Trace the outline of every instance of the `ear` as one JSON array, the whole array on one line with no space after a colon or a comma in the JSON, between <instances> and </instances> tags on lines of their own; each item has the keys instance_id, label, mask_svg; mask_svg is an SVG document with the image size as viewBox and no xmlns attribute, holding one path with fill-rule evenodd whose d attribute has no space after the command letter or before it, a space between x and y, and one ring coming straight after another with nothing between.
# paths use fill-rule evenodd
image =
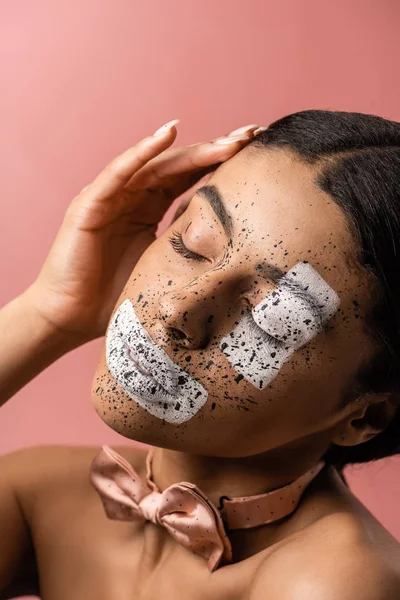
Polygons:
<instances>
[{"instance_id":1,"label":"ear","mask_svg":"<svg viewBox=\"0 0 400 600\"><path fill-rule=\"evenodd\" d=\"M398 402L394 394L387 393L371 394L362 395L352 404L353 410L343 419L335 430L331 442L339 446L354 446L370 440L380 433L385 429L399 409Z\"/></svg>"}]
</instances>

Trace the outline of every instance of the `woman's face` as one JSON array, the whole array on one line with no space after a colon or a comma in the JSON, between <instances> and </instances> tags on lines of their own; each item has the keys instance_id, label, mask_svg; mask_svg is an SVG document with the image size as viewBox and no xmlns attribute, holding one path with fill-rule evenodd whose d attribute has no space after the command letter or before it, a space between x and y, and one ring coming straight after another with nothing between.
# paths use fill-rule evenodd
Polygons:
<instances>
[{"instance_id":1,"label":"woman's face","mask_svg":"<svg viewBox=\"0 0 400 600\"><path fill-rule=\"evenodd\" d=\"M358 272L351 269L345 256L352 254L352 240L342 212L332 199L314 185L315 170L299 161L290 151L260 150L250 146L219 167L203 189L195 192L187 210L142 255L115 307L93 383L93 399L97 413L112 428L128 438L156 446L211 456L232 457L250 456L310 437L320 439L327 447L345 415L339 401L361 363L373 352L362 327L366 287Z\"/></svg>"}]
</instances>

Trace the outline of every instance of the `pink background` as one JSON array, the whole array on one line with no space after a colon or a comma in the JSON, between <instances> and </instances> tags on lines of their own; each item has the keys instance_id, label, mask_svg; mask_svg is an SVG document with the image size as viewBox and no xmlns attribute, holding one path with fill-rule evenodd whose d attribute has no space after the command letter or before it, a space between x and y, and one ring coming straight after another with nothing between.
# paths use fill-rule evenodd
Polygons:
<instances>
[{"instance_id":1,"label":"pink background","mask_svg":"<svg viewBox=\"0 0 400 600\"><path fill-rule=\"evenodd\" d=\"M399 57L398 29L400 6L395 0L331 1L265 0L108 0L2 0L0 7L1 89L0 99L1 143L0 304L20 293L35 277L46 256L70 199L113 157L172 118L180 118L179 144L215 137L247 123L264 124L293 111L309 108L343 109L375 113L400 121L398 66ZM90 385L102 341L93 342L62 358L7 403L0 411L0 453L24 446L56 443L90 445L131 443L106 427L91 408ZM346 469L353 490L396 538L400 540L400 516L397 508L400 495L400 459L383 460L373 465Z\"/></svg>"}]
</instances>

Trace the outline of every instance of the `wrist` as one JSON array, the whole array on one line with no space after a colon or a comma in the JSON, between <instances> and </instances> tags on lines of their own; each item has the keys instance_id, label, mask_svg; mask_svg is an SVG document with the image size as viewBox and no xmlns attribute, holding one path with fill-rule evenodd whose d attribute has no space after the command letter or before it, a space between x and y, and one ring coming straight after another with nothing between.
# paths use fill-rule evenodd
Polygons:
<instances>
[{"instance_id":1,"label":"wrist","mask_svg":"<svg viewBox=\"0 0 400 600\"><path fill-rule=\"evenodd\" d=\"M23 315L29 320L29 328L38 345L45 347L50 347L56 352L59 357L78 347L87 341L81 336L64 331L59 328L48 319L46 317L37 304L34 299L34 295L30 287L15 299L18 302Z\"/></svg>"},{"instance_id":2,"label":"wrist","mask_svg":"<svg viewBox=\"0 0 400 600\"><path fill-rule=\"evenodd\" d=\"M78 341L59 331L48 322L35 307L29 293L23 293L0 309L0 335L2 342L0 349L0 407L19 390L46 368L62 356L79 345Z\"/></svg>"}]
</instances>

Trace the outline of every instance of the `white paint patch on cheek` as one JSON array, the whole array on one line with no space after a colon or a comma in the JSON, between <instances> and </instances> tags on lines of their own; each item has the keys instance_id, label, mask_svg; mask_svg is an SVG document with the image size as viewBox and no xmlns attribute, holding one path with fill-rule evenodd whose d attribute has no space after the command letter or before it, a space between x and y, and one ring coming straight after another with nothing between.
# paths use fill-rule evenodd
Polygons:
<instances>
[{"instance_id":1,"label":"white paint patch on cheek","mask_svg":"<svg viewBox=\"0 0 400 600\"><path fill-rule=\"evenodd\" d=\"M194 379L185 371L171 360L164 350L155 344L138 319L131 302L128 298L120 306L114 315L107 331L106 340L106 359L108 367L112 375L132 400L136 401L141 407L154 416L173 424L180 424L192 418L207 401L208 393L199 382Z\"/></svg>"},{"instance_id":2,"label":"white paint patch on cheek","mask_svg":"<svg viewBox=\"0 0 400 600\"><path fill-rule=\"evenodd\" d=\"M275 340L256 325L251 314L247 314L240 321L237 327L227 336L223 337L220 347L224 354L235 369L240 375L259 389L263 389L277 374L288 357L289 347L281 342Z\"/></svg>"},{"instance_id":3,"label":"white paint patch on cheek","mask_svg":"<svg viewBox=\"0 0 400 600\"><path fill-rule=\"evenodd\" d=\"M305 345L318 334L326 323L336 312L340 303L338 295L325 281L309 263L303 262L293 267L280 281L278 287L256 306L252 309L252 314L245 315L234 330L222 339L220 346L224 354L238 373L259 389L264 389L276 376L282 367L297 349Z\"/></svg>"}]
</instances>

